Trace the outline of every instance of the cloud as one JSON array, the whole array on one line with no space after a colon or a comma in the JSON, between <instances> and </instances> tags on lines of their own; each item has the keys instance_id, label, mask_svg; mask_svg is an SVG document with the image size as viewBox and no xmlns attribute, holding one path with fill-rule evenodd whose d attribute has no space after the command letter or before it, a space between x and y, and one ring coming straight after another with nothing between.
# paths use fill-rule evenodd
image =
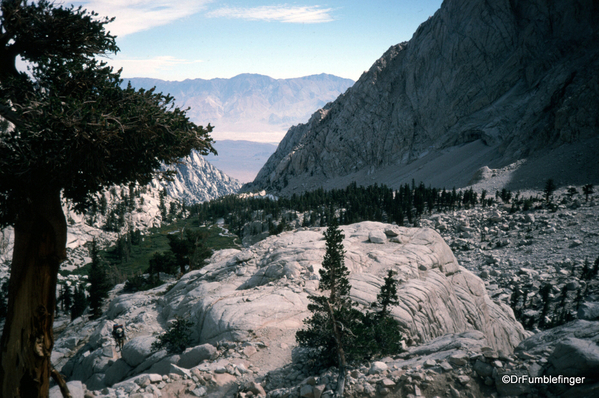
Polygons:
<instances>
[{"instance_id":1,"label":"cloud","mask_svg":"<svg viewBox=\"0 0 599 398\"><path fill-rule=\"evenodd\" d=\"M134 59L121 59L117 57L117 59L101 59L116 70L123 68L122 75L125 79L133 77L149 77L166 79L170 76L176 76L175 70L203 62L202 60L189 60L181 59L170 56L159 56L154 58Z\"/></svg>"},{"instance_id":2,"label":"cloud","mask_svg":"<svg viewBox=\"0 0 599 398\"><path fill-rule=\"evenodd\" d=\"M221 17L260 21L276 21L286 23L317 23L330 22L334 20L330 14L332 8L322 8L319 6L302 6L277 5L273 6L263 6L250 8L230 7L224 7L208 12L205 16L214 18Z\"/></svg>"},{"instance_id":3,"label":"cloud","mask_svg":"<svg viewBox=\"0 0 599 398\"><path fill-rule=\"evenodd\" d=\"M168 24L172 22L197 13L203 10L211 0L130 0L126 1L118 0L87 0L76 2L75 5L82 5L85 9L97 12L100 17L116 17L115 21L107 26L107 29L114 35L121 37L141 31Z\"/></svg>"}]
</instances>

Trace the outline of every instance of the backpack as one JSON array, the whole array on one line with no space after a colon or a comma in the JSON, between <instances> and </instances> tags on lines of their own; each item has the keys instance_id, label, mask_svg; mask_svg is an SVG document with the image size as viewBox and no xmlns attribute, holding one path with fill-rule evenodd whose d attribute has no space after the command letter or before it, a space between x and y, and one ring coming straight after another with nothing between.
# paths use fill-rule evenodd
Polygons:
<instances>
[{"instance_id":1,"label":"backpack","mask_svg":"<svg viewBox=\"0 0 599 398\"><path fill-rule=\"evenodd\" d=\"M119 339L124 337L124 331L122 327L118 327L118 328L114 330L114 334L115 338L119 338Z\"/></svg>"}]
</instances>

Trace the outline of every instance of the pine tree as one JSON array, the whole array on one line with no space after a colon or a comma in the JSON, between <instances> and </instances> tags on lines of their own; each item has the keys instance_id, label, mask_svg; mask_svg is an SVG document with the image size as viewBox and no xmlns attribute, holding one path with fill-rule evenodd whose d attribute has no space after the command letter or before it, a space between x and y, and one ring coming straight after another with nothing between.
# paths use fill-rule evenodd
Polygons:
<instances>
[{"instance_id":1,"label":"pine tree","mask_svg":"<svg viewBox=\"0 0 599 398\"><path fill-rule=\"evenodd\" d=\"M390 313L389 307L393 306L397 306L399 303L399 299L397 293L397 282L394 278L395 273L393 270L389 270L387 275L384 280L384 284L381 288L380 292L377 296L377 302L373 303L370 307L377 309L377 317L382 318L388 316Z\"/></svg>"},{"instance_id":2,"label":"pine tree","mask_svg":"<svg viewBox=\"0 0 599 398\"><path fill-rule=\"evenodd\" d=\"M91 319L98 319L102 314L102 307L104 300L108 297L108 293L111 287L110 283L108 279L108 274L100 256L96 240L94 239L91 244L90 253L92 259L91 268L89 272L88 279L90 284L89 291L89 303L92 314Z\"/></svg>"},{"instance_id":3,"label":"pine tree","mask_svg":"<svg viewBox=\"0 0 599 398\"><path fill-rule=\"evenodd\" d=\"M590 266L590 261L589 263L588 259L585 259L583 267L580 278L583 280L587 281L591 279L593 275L592 272L592 270Z\"/></svg>"},{"instance_id":4,"label":"pine tree","mask_svg":"<svg viewBox=\"0 0 599 398\"><path fill-rule=\"evenodd\" d=\"M545 195L546 202L550 204L552 194L553 194L557 187L554 182L553 179L548 179L546 182L545 187L543 191Z\"/></svg>"},{"instance_id":5,"label":"pine tree","mask_svg":"<svg viewBox=\"0 0 599 398\"><path fill-rule=\"evenodd\" d=\"M588 202L589 196L594 192L593 188L593 184L587 184L583 186L583 193L585 196L585 202Z\"/></svg>"},{"instance_id":6,"label":"pine tree","mask_svg":"<svg viewBox=\"0 0 599 398\"><path fill-rule=\"evenodd\" d=\"M390 307L399 305L399 298L397 292L397 282L394 278L395 272L390 269L377 296L377 301L371 304L371 308L375 311L367 313L363 318L361 328L356 330L356 341L352 348L352 352L355 351L357 356L362 356L387 355L397 353L401 351L401 343L402 335L399 324L390 314Z\"/></svg>"},{"instance_id":7,"label":"pine tree","mask_svg":"<svg viewBox=\"0 0 599 398\"><path fill-rule=\"evenodd\" d=\"M355 309L350 297L349 271L344 263L343 233L339 229L334 217L324 235L326 243L326 250L322 266L319 272L321 277L318 289L322 292L328 291L328 296L309 296L310 303L307 308L313 313L312 317L303 321L309 328L300 330L296 334L296 339L301 346L315 348L320 358L327 366L333 364L339 366L339 375L337 389L337 395L343 396L345 377L346 360L345 349L351 345L356 338L351 329L356 329L362 314Z\"/></svg>"},{"instance_id":8,"label":"pine tree","mask_svg":"<svg viewBox=\"0 0 599 398\"><path fill-rule=\"evenodd\" d=\"M73 303L71 307L71 321L82 315L87 307L87 299L85 293L85 289L79 284L75 289L73 297Z\"/></svg>"},{"instance_id":9,"label":"pine tree","mask_svg":"<svg viewBox=\"0 0 599 398\"><path fill-rule=\"evenodd\" d=\"M543 305L540 316L539 328L544 329L548 327L547 321L547 317L549 310L551 302L549 295L552 289L552 287L549 283L545 283L541 288L539 292L540 293Z\"/></svg>"},{"instance_id":10,"label":"pine tree","mask_svg":"<svg viewBox=\"0 0 599 398\"><path fill-rule=\"evenodd\" d=\"M72 293L71 288L66 282L63 286L62 290L61 302L62 300L62 311L66 313L70 312L72 304L73 298L73 291Z\"/></svg>"}]
</instances>

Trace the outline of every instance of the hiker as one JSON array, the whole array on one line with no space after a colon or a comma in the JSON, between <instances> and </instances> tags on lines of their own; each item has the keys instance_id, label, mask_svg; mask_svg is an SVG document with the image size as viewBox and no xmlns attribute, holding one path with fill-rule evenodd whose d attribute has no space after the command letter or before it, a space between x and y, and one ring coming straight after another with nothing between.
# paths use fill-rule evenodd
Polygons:
<instances>
[{"instance_id":1,"label":"hiker","mask_svg":"<svg viewBox=\"0 0 599 398\"><path fill-rule=\"evenodd\" d=\"M112 334L119 349L119 351L123 349L122 348L124 344L126 338L124 325L119 324L115 324L114 326L113 324L113 329Z\"/></svg>"}]
</instances>

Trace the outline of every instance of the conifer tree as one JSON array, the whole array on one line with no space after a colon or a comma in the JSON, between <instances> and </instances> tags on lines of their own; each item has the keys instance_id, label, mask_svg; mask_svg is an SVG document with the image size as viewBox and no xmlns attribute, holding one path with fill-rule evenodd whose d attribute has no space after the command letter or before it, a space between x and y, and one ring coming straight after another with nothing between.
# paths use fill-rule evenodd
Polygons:
<instances>
[{"instance_id":1,"label":"conifer tree","mask_svg":"<svg viewBox=\"0 0 599 398\"><path fill-rule=\"evenodd\" d=\"M62 302L62 308L63 312L68 313L70 312L72 304L73 296L73 292L71 291L71 287L67 284L65 283L61 286L63 287L62 292L61 300Z\"/></svg>"},{"instance_id":2,"label":"conifer tree","mask_svg":"<svg viewBox=\"0 0 599 398\"><path fill-rule=\"evenodd\" d=\"M593 188L593 184L587 184L583 186L583 193L585 196L585 202L588 202L589 196L594 192Z\"/></svg>"},{"instance_id":3,"label":"conifer tree","mask_svg":"<svg viewBox=\"0 0 599 398\"><path fill-rule=\"evenodd\" d=\"M91 244L90 253L92 260L91 266L88 277L88 280L90 284L89 291L89 303L92 314L91 319L98 319L102 314L102 307L104 300L108 297L108 293L111 287L108 278L108 274L100 256L96 240L94 239Z\"/></svg>"},{"instance_id":4,"label":"conifer tree","mask_svg":"<svg viewBox=\"0 0 599 398\"><path fill-rule=\"evenodd\" d=\"M544 192L546 201L548 203L550 203L552 194L553 194L557 187L555 184L553 179L548 179L546 182L543 192Z\"/></svg>"},{"instance_id":5,"label":"conifer tree","mask_svg":"<svg viewBox=\"0 0 599 398\"><path fill-rule=\"evenodd\" d=\"M321 269L319 271L321 277L319 285L319 291L329 293L325 295L308 297L312 303L307 306L312 313L312 317L303 321L309 328L296 332L296 339L301 346L315 348L321 359L325 361L325 365L333 364L339 366L339 375L337 387L337 394L342 397L345 381L345 371L347 362L345 350L355 339L352 329L357 328L361 313L355 309L350 297L349 271L345 265L344 260L343 234L339 229L336 221L333 217L330 225L325 232L326 250Z\"/></svg>"},{"instance_id":6,"label":"conifer tree","mask_svg":"<svg viewBox=\"0 0 599 398\"><path fill-rule=\"evenodd\" d=\"M67 223L63 210L63 199L68 199L77 211L84 211L106 187L134 182L145 185L154 178L163 163L173 164L196 148L202 155L213 151L209 135L211 127L204 128L191 122L184 111L174 106L174 99L151 90L136 90L130 85L123 87L120 75L98 58L118 51L115 39L105 28L113 20L74 6L64 7L47 0L1 0L0 5L0 118L10 122L12 127L0 135L0 228L14 225L14 245L6 322L0 342L0 395L6 397L35 397L48 395L51 367L51 353L54 343L53 324L56 305L56 285L60 264L66 259ZM19 72L17 65L24 62L29 72ZM23 343L39 340L40 344Z\"/></svg>"},{"instance_id":7,"label":"conifer tree","mask_svg":"<svg viewBox=\"0 0 599 398\"><path fill-rule=\"evenodd\" d=\"M377 296L377 301L371 304L371 308L375 310L366 314L363 318L361 328L357 329L356 334L356 341L351 350L362 356L387 355L400 352L402 335L399 324L395 319L391 317L390 307L395 306L399 304L399 298L397 292L397 282L394 278L395 272L390 269Z\"/></svg>"},{"instance_id":8,"label":"conifer tree","mask_svg":"<svg viewBox=\"0 0 599 398\"><path fill-rule=\"evenodd\" d=\"M73 296L73 303L71 307L71 321L82 315L87 307L87 299L85 293L85 289L81 285L77 285L75 289Z\"/></svg>"}]
</instances>

